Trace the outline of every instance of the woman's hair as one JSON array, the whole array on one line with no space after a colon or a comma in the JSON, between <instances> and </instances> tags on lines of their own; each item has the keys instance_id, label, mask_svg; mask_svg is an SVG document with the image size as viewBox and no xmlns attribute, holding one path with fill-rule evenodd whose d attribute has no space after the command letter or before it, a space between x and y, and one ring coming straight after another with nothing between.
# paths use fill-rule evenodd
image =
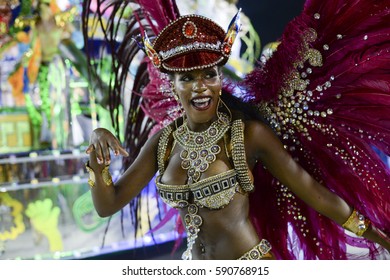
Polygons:
<instances>
[{"instance_id":1,"label":"woman's hair","mask_svg":"<svg viewBox=\"0 0 390 280\"><path fill-rule=\"evenodd\" d=\"M222 90L221 98L228 108L232 113L233 119L252 120L256 120L261 121L268 125L270 125L263 114L256 105L251 103L242 101L242 100L235 96L231 93L225 90ZM228 113L226 108L223 106L218 110L222 110L226 113Z\"/></svg>"}]
</instances>

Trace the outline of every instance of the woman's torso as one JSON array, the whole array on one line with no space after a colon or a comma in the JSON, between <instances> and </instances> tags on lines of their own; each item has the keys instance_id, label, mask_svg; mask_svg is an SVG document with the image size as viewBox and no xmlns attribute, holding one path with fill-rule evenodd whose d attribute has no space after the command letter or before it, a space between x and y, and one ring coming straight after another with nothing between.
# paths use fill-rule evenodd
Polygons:
<instances>
[{"instance_id":1,"label":"woman's torso","mask_svg":"<svg viewBox=\"0 0 390 280\"><path fill-rule=\"evenodd\" d=\"M199 205L197 215L201 216L202 222L193 247L192 248L192 259L237 259L261 241L260 240L249 219L249 203L248 194L241 187L238 182L234 188L234 192L230 192L228 199L224 196L225 200L218 200L217 207L209 207L202 201L198 201L196 193L188 185L188 177L187 170L182 169L182 159L180 155L183 150L182 146L177 144L171 137L167 137L170 139L165 147L165 151L158 151L166 155L164 169L157 178L157 185L160 190L167 186L173 187L177 186L177 189L182 189L189 188L187 195L189 204L195 204ZM230 176L225 176L222 178L229 177L235 173L234 168L235 163L232 159L232 151L231 130L228 130L229 137L224 137L216 143L222 149L216 156L216 160L210 164L206 171L201 174L198 185L204 185L202 182L216 177L220 174L230 174ZM184 224L188 211L188 207L175 207L178 209ZM218 199L218 194L210 196L212 201L215 195ZM213 180L214 183L219 180Z\"/></svg>"}]
</instances>

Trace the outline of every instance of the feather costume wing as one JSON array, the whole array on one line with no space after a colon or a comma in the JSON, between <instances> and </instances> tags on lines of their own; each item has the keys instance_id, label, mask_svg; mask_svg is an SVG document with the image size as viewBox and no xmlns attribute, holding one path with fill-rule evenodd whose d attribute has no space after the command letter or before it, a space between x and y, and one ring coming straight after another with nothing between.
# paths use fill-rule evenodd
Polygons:
<instances>
[{"instance_id":1,"label":"feather costume wing","mask_svg":"<svg viewBox=\"0 0 390 280\"><path fill-rule=\"evenodd\" d=\"M348 0L331 0L327 1L309 0L305 5L303 12L288 24L281 38L281 42L271 58L248 75L243 83L246 90L243 98L264 108L267 118L285 146L296 160L319 181L368 217L376 227L390 234L390 181L389 170L380 155L389 155L390 128L390 12L388 1ZM328 219L316 213L297 198L284 186L280 185L262 166L256 166L256 192L252 195L251 214L259 232L271 242L279 258L330 259L363 258L376 258L384 250L363 239L345 233L343 229ZM361 256L353 255L349 245L368 249Z\"/></svg>"}]
</instances>

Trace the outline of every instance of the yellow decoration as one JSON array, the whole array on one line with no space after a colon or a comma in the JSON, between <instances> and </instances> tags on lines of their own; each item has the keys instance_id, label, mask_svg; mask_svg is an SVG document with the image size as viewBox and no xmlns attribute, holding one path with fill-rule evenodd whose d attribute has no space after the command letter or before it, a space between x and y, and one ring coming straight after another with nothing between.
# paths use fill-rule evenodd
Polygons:
<instances>
[{"instance_id":1,"label":"yellow decoration","mask_svg":"<svg viewBox=\"0 0 390 280\"><path fill-rule=\"evenodd\" d=\"M31 128L30 121L29 117L27 113L21 113L17 114L0 114L0 153L7 153L14 152L29 151L32 149ZM12 166L11 164L3 165L3 167Z\"/></svg>"},{"instance_id":2,"label":"yellow decoration","mask_svg":"<svg viewBox=\"0 0 390 280\"><path fill-rule=\"evenodd\" d=\"M58 11L54 11L52 8L54 14L55 14L54 18L57 26L60 27L64 27L67 23L75 21L74 20L74 18L77 14L77 8L78 7L74 6L72 8L66 11L62 12Z\"/></svg>"},{"instance_id":3,"label":"yellow decoration","mask_svg":"<svg viewBox=\"0 0 390 280\"><path fill-rule=\"evenodd\" d=\"M35 230L40 234L44 235L48 240L50 247L50 251L54 252L63 250L63 246L62 237L60 232L58 228L58 223L60 212L60 208L56 206L54 208L53 205L52 200L47 198L48 199L40 200L36 201L29 204L25 212L25 213L30 219L32 225Z\"/></svg>"},{"instance_id":4,"label":"yellow decoration","mask_svg":"<svg viewBox=\"0 0 390 280\"><path fill-rule=\"evenodd\" d=\"M9 240L14 240L18 236L25 231L25 226L23 222L23 217L22 213L23 207L22 203L10 197L11 196L7 193L0 193L0 205L8 206L8 207L12 208L12 210L11 214L13 218L13 220L14 226L11 227L9 231L0 232L0 241Z\"/></svg>"},{"instance_id":5,"label":"yellow decoration","mask_svg":"<svg viewBox=\"0 0 390 280\"><path fill-rule=\"evenodd\" d=\"M30 39L29 36L29 34L23 31L19 31L21 32L16 33L15 37L17 41L23 43L28 44Z\"/></svg>"}]
</instances>

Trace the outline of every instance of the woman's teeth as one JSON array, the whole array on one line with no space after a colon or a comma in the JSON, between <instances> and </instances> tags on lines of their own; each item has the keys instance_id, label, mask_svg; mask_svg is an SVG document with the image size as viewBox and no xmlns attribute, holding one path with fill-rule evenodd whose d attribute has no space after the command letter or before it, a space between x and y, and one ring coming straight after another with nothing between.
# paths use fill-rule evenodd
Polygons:
<instances>
[{"instance_id":1,"label":"woman's teeth","mask_svg":"<svg viewBox=\"0 0 390 280\"><path fill-rule=\"evenodd\" d=\"M193 99L192 102L193 106L200 109L207 108L210 104L211 98L209 97L204 97L206 98L201 98Z\"/></svg>"}]
</instances>

